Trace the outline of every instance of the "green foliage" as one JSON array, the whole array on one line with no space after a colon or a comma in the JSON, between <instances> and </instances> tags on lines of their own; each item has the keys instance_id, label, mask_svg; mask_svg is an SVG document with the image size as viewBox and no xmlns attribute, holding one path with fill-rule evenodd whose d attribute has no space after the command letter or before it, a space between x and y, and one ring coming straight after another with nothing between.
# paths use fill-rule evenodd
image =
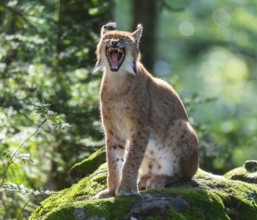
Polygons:
<instances>
[{"instance_id":1,"label":"green foliage","mask_svg":"<svg viewBox=\"0 0 257 220\"><path fill-rule=\"evenodd\" d=\"M94 52L102 20L111 20L113 1L69 1L56 0L48 1L13 1L3 0L0 4L0 119L0 154L1 158L0 169L1 183L0 219L27 219L37 202L33 193L41 192L42 187L55 190L69 186L70 182L67 172L75 162L87 156L101 145L102 136L99 119L98 106L98 91L100 74L92 71L94 63ZM23 197L17 200L18 194ZM23 198L25 194L27 199Z\"/></svg>"},{"instance_id":2,"label":"green foliage","mask_svg":"<svg viewBox=\"0 0 257 220\"><path fill-rule=\"evenodd\" d=\"M15 207L21 207L21 209L18 214L17 219L21 219L23 215L27 215L28 213L29 212L35 208L35 204L33 203L40 201L53 194L55 192L52 192L48 190L35 190L26 188L23 184L19 184L9 183L8 184L4 184L0 189L1 194L2 192L2 198L5 199L5 203L3 207L5 210L9 210L10 211L9 215L16 215L15 211ZM19 199L15 201L10 200L14 198L16 198L14 197L19 198ZM2 215L6 218L9 218L5 215Z\"/></svg>"},{"instance_id":3,"label":"green foliage","mask_svg":"<svg viewBox=\"0 0 257 220\"><path fill-rule=\"evenodd\" d=\"M248 159L257 159L256 137L257 129L257 113L254 105L257 101L256 97L257 87L256 60L257 37L256 19L254 15L257 10L257 4L253 1L240 1L228 2L219 0L213 1L187 1L183 11L175 13L167 8L161 12L159 22L158 55L155 69L156 75L168 79L186 102L186 107L197 130L200 141L201 166L213 172L222 173L241 164Z\"/></svg>"},{"instance_id":4,"label":"green foliage","mask_svg":"<svg viewBox=\"0 0 257 220\"><path fill-rule=\"evenodd\" d=\"M98 94L101 74L92 72L95 61L94 53L101 24L113 20L114 0L77 0L25 1L15 0L2 0L0 4L0 154L1 197L0 204L0 216L4 219L20 218L26 219L41 198L34 199L33 192L43 188L56 191L71 185L68 172L75 163L84 159L104 145L99 117ZM157 0L160 8L157 47L157 60L155 64L155 74L168 80L182 96L184 100L193 124L196 128L200 141L201 166L214 172L224 172L240 164L247 159L256 159L256 149L257 117L255 108L257 87L256 62L257 35L256 22L257 3L252 0L243 2L237 1L228 3L220 0L210 1L175 1ZM123 29L128 29L132 19L131 12L131 1L115 1L116 5L115 14L118 25ZM18 189L22 185L28 190L32 190L30 194ZM25 199L17 199L17 195L27 195ZM11 187L17 189L12 191Z\"/></svg>"},{"instance_id":5,"label":"green foliage","mask_svg":"<svg viewBox=\"0 0 257 220\"><path fill-rule=\"evenodd\" d=\"M160 6L157 48L157 56L154 74L167 80L179 93L186 102L186 107L193 123L196 128L200 141L201 166L214 173L223 173L249 159L257 159L256 137L257 129L257 115L254 105L257 101L256 97L257 87L256 60L257 55L256 50L257 46L256 41L257 31L255 14L257 10L257 4L253 1L240 1L228 2L219 0L211 1L166 1L161 0L157 2ZM131 22L131 18L123 15L128 14L128 10L131 6L131 1L118 1L116 13L118 24L126 29ZM144 48L141 48L143 60L144 64ZM143 33L141 41L145 40Z\"/></svg>"}]
</instances>

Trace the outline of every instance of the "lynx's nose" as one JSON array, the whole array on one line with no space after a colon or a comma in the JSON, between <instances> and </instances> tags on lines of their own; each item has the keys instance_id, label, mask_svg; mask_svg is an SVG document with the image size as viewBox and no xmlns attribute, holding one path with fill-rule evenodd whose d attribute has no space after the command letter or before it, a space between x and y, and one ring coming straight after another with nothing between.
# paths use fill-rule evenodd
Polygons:
<instances>
[{"instance_id":1,"label":"lynx's nose","mask_svg":"<svg viewBox=\"0 0 257 220\"><path fill-rule=\"evenodd\" d=\"M117 47L119 42L117 41L112 41L111 44L111 46L115 48L116 47Z\"/></svg>"}]
</instances>

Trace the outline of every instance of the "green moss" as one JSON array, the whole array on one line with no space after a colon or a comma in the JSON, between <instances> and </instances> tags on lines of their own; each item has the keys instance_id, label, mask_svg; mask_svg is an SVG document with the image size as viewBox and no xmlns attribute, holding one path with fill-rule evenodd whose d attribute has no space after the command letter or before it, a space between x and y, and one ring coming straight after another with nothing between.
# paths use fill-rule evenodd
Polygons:
<instances>
[{"instance_id":1,"label":"green moss","mask_svg":"<svg viewBox=\"0 0 257 220\"><path fill-rule=\"evenodd\" d=\"M52 220L68 220L79 219L77 216L84 217L80 219L85 219L91 217L100 216L104 216L108 220L116 220L123 219L124 215L128 214L130 210L134 203L139 199L136 195L132 197L118 197L106 199L98 200L87 200L79 202L74 202L69 204L63 205L54 209L45 215L43 219Z\"/></svg>"},{"instance_id":2,"label":"green moss","mask_svg":"<svg viewBox=\"0 0 257 220\"><path fill-rule=\"evenodd\" d=\"M78 180L88 175L93 173L94 171L98 169L98 167L106 161L106 156L104 148L100 149L91 155L89 157L78 163L73 166L70 171L70 175L73 179Z\"/></svg>"},{"instance_id":3,"label":"green moss","mask_svg":"<svg viewBox=\"0 0 257 220\"><path fill-rule=\"evenodd\" d=\"M257 219L257 186L253 184L227 179L224 177L211 174L199 169L193 180L185 182L174 184L169 188L162 190L150 190L142 191L140 195L128 197L118 197L100 200L90 198L106 187L106 164L103 164L92 174L88 177L81 180L69 188L61 191L42 202L42 206L38 208L32 215L30 219L38 219L39 217L43 220L61 220L86 219L90 217L101 217L105 219L123 219L129 216L139 215L143 215L143 219L153 220L163 219L163 215L167 219L176 220L189 219L208 219L212 220L221 219ZM143 204L152 205L151 200L157 201L153 209L148 211L144 209L138 211L138 207ZM158 209L158 202L164 202L165 207L162 209Z\"/></svg>"},{"instance_id":4,"label":"green moss","mask_svg":"<svg viewBox=\"0 0 257 220\"><path fill-rule=\"evenodd\" d=\"M257 184L257 161L255 160L247 160L242 167L236 168L228 172L224 175L225 177L234 180L240 180L245 182Z\"/></svg>"},{"instance_id":5,"label":"green moss","mask_svg":"<svg viewBox=\"0 0 257 220\"><path fill-rule=\"evenodd\" d=\"M90 216L99 215L99 216L103 216L107 219L123 219L129 212L134 203L138 201L139 197L137 196L132 196L128 197L117 197L108 199L100 200L96 200L92 203L90 205L90 210L88 210Z\"/></svg>"},{"instance_id":6,"label":"green moss","mask_svg":"<svg viewBox=\"0 0 257 220\"><path fill-rule=\"evenodd\" d=\"M171 214L169 218L166 219L169 220L187 220L187 218L182 214L177 212L175 213L171 212ZM163 220L161 217L160 220Z\"/></svg>"},{"instance_id":7,"label":"green moss","mask_svg":"<svg viewBox=\"0 0 257 220\"><path fill-rule=\"evenodd\" d=\"M222 211L220 210L224 210L224 205L222 199L214 193L201 188L197 188L185 186L186 187L173 188L165 190L165 194L172 196L181 198L187 200L185 201L190 201L190 205L184 210L181 212L186 219L229 219L227 215Z\"/></svg>"},{"instance_id":8,"label":"green moss","mask_svg":"<svg viewBox=\"0 0 257 220\"><path fill-rule=\"evenodd\" d=\"M186 219L183 215L183 214L177 212L171 207L170 206L169 211L170 211L169 216L165 218L165 220L186 220ZM155 216L149 216L144 219L149 220L162 220L164 219L163 217Z\"/></svg>"},{"instance_id":9,"label":"green moss","mask_svg":"<svg viewBox=\"0 0 257 220\"><path fill-rule=\"evenodd\" d=\"M234 180L239 180L250 183L253 183L257 184L257 171L251 172L244 167L238 167L240 168L236 168L228 172L224 175L225 177Z\"/></svg>"},{"instance_id":10,"label":"green moss","mask_svg":"<svg viewBox=\"0 0 257 220\"><path fill-rule=\"evenodd\" d=\"M46 219L49 220L76 220L76 216L74 214L74 208L70 206L65 205L67 206L61 206L53 210L45 215L42 220Z\"/></svg>"},{"instance_id":11,"label":"green moss","mask_svg":"<svg viewBox=\"0 0 257 220\"><path fill-rule=\"evenodd\" d=\"M56 194L53 195L44 201L42 202L41 207L37 208L31 217L33 220L34 216L40 216L45 214L46 213L47 213L56 207L62 207L73 202L80 201L84 201L84 200L94 196L96 194L102 190L105 189L106 181L106 164L102 164L97 171L93 173L90 177L86 178L83 179L76 184L72 185L70 188L62 190Z\"/></svg>"},{"instance_id":12,"label":"green moss","mask_svg":"<svg viewBox=\"0 0 257 220\"><path fill-rule=\"evenodd\" d=\"M256 185L246 183L239 181L228 180L224 178L217 176L219 178L212 178L212 181L207 181L206 186L212 187L208 190L213 192L222 199L225 207L225 210L228 216L233 219L249 219L249 213L251 213L250 216L253 219L257 219L257 195L257 189Z\"/></svg>"}]
</instances>

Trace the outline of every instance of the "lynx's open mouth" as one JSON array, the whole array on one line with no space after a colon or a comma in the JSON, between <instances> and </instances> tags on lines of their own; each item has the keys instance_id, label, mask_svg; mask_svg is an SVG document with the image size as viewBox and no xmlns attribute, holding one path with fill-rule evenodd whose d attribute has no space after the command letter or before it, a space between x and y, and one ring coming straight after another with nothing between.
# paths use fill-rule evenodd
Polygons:
<instances>
[{"instance_id":1,"label":"lynx's open mouth","mask_svg":"<svg viewBox=\"0 0 257 220\"><path fill-rule=\"evenodd\" d=\"M106 54L110 67L111 70L114 71L118 71L124 60L125 56L125 50L121 48L119 48L107 47L106 50Z\"/></svg>"}]
</instances>

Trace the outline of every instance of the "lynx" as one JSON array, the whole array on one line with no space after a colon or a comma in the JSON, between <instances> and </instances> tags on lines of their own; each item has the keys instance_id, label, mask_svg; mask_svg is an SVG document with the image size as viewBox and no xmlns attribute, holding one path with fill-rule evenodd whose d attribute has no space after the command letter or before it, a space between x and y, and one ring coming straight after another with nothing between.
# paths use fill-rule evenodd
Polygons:
<instances>
[{"instance_id":1,"label":"lynx","mask_svg":"<svg viewBox=\"0 0 257 220\"><path fill-rule=\"evenodd\" d=\"M122 195L132 195L143 189L161 189L174 182L190 180L194 175L198 168L198 139L195 132L189 123L188 115L181 100L176 92L169 84L162 80L155 78L145 69L140 60L139 42L142 34L143 28L140 23L133 33L115 30L117 24L112 22L105 25L101 28L101 37L96 50L97 59L96 68L103 70L103 74L100 92L100 100L101 117L104 129L106 142L106 149L108 168L107 189L100 192L96 197L103 198Z\"/></svg>"}]
</instances>

